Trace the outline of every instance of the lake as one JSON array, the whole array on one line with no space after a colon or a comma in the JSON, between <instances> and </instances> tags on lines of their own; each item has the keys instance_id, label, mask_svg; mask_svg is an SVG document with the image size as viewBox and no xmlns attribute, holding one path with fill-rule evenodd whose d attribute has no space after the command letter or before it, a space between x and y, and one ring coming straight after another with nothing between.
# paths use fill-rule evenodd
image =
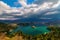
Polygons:
<instances>
[{"instance_id":1,"label":"lake","mask_svg":"<svg viewBox=\"0 0 60 40\"><path fill-rule=\"evenodd\" d=\"M47 26L38 26L37 28L37 26L33 28L32 26L20 26L16 28L16 29L11 32L11 33L15 33L19 31L21 31L26 35L32 35L33 36L46 33L50 32L47 28Z\"/></svg>"}]
</instances>

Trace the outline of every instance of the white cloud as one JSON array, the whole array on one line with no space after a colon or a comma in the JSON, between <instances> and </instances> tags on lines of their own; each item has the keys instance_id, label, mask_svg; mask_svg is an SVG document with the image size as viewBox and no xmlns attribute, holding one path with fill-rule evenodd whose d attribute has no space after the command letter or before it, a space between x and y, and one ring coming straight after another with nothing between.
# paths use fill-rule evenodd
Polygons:
<instances>
[{"instance_id":1,"label":"white cloud","mask_svg":"<svg viewBox=\"0 0 60 40\"><path fill-rule=\"evenodd\" d=\"M60 0L56 3L57 4L52 5L51 9L54 9L54 11L48 12L44 15L47 15L58 14L60 12L58 11L60 4Z\"/></svg>"},{"instance_id":2,"label":"white cloud","mask_svg":"<svg viewBox=\"0 0 60 40\"><path fill-rule=\"evenodd\" d=\"M50 6L54 4L51 2L47 3L49 2L44 2L44 3L40 5L36 8L33 10L36 12L42 10L49 9L53 6Z\"/></svg>"},{"instance_id":3,"label":"white cloud","mask_svg":"<svg viewBox=\"0 0 60 40\"><path fill-rule=\"evenodd\" d=\"M19 3L23 6L19 8L11 7L5 3L1 1L0 2L1 3L0 6L0 15L4 14L3 13L8 15L17 16L21 16L28 17L29 15L36 14L43 14L41 12L45 13L43 15L46 14L46 15L55 14L53 10L53 12L49 12L52 10L50 9L55 9L56 8L60 5L60 1L56 3L50 2L45 2L40 5L36 4L32 3L34 4L27 5L26 0L18 0L19 2ZM11 18L9 19L14 19L14 17L12 17L12 18L7 16L7 18L0 18L0 19L4 20L7 19ZM49 9L49 10L48 11L48 9ZM45 11L46 11L47 12L45 12Z\"/></svg>"},{"instance_id":4,"label":"white cloud","mask_svg":"<svg viewBox=\"0 0 60 40\"><path fill-rule=\"evenodd\" d=\"M0 18L0 20L16 20L20 18L18 18Z\"/></svg>"},{"instance_id":5,"label":"white cloud","mask_svg":"<svg viewBox=\"0 0 60 40\"><path fill-rule=\"evenodd\" d=\"M27 5L26 0L18 0L19 3L24 7L28 6Z\"/></svg>"},{"instance_id":6,"label":"white cloud","mask_svg":"<svg viewBox=\"0 0 60 40\"><path fill-rule=\"evenodd\" d=\"M10 6L5 3L2 1L0 1L0 8L6 9L10 9Z\"/></svg>"},{"instance_id":7,"label":"white cloud","mask_svg":"<svg viewBox=\"0 0 60 40\"><path fill-rule=\"evenodd\" d=\"M57 3L53 5L53 8L55 8L59 6L60 6L60 1L57 2Z\"/></svg>"},{"instance_id":8,"label":"white cloud","mask_svg":"<svg viewBox=\"0 0 60 40\"><path fill-rule=\"evenodd\" d=\"M34 4L28 5L25 6L27 7L24 7L25 5L23 7L17 8L13 8L15 7L5 10L3 10L7 13L18 12L23 15L24 14L30 13L30 12L34 13L40 10L42 10L50 8L52 4L51 2L49 3L46 2L41 5ZM26 3L24 0L20 0L20 2L23 1ZM22 6L24 4L23 2ZM5 3L4 2L4 4L5 4ZM7 7L8 9L8 6ZM27 12L27 10L28 10L28 11ZM14 15L15 15L15 14L14 13Z\"/></svg>"},{"instance_id":9,"label":"white cloud","mask_svg":"<svg viewBox=\"0 0 60 40\"><path fill-rule=\"evenodd\" d=\"M44 15L47 15L58 14L58 11L54 11L52 12L48 12Z\"/></svg>"}]
</instances>

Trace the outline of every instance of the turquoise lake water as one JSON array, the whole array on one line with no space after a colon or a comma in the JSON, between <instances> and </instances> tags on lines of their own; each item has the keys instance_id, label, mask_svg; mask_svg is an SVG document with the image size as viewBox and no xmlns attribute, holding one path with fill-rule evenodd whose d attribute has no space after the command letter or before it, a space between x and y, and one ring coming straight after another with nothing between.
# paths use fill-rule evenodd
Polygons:
<instances>
[{"instance_id":1,"label":"turquoise lake water","mask_svg":"<svg viewBox=\"0 0 60 40\"><path fill-rule=\"evenodd\" d=\"M50 32L47 28L47 26L41 26L33 28L30 26L26 26L28 27L19 27L12 31L12 33L17 33L15 32L22 31L24 34L29 35L33 35L34 36L35 35L42 34Z\"/></svg>"}]
</instances>

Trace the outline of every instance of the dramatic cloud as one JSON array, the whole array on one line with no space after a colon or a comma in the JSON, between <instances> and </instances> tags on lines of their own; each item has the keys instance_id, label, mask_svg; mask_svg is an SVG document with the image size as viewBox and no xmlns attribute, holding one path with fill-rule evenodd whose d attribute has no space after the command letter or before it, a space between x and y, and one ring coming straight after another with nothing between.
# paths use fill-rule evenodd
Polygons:
<instances>
[{"instance_id":1,"label":"dramatic cloud","mask_svg":"<svg viewBox=\"0 0 60 40\"><path fill-rule=\"evenodd\" d=\"M28 6L27 5L26 1L27 2L26 0L18 0L19 3L24 7Z\"/></svg>"},{"instance_id":2,"label":"dramatic cloud","mask_svg":"<svg viewBox=\"0 0 60 40\"><path fill-rule=\"evenodd\" d=\"M57 2L57 3L53 5L53 8L59 7L60 5L60 1Z\"/></svg>"},{"instance_id":3,"label":"dramatic cloud","mask_svg":"<svg viewBox=\"0 0 60 40\"><path fill-rule=\"evenodd\" d=\"M45 2L51 2L55 3L59 0L35 0L35 2L34 3L39 5Z\"/></svg>"},{"instance_id":4,"label":"dramatic cloud","mask_svg":"<svg viewBox=\"0 0 60 40\"><path fill-rule=\"evenodd\" d=\"M10 9L10 6L5 3L1 1L0 2L0 8L6 9Z\"/></svg>"},{"instance_id":5,"label":"dramatic cloud","mask_svg":"<svg viewBox=\"0 0 60 40\"><path fill-rule=\"evenodd\" d=\"M19 18L0 18L0 20L17 20Z\"/></svg>"},{"instance_id":6,"label":"dramatic cloud","mask_svg":"<svg viewBox=\"0 0 60 40\"><path fill-rule=\"evenodd\" d=\"M0 20L2 19L3 20L5 19L6 20L7 19L7 20L13 19L16 20L21 18L22 19L22 18L38 18L38 19L51 19L51 18L43 18L43 16L52 15L52 14L57 14L57 13L60 13L59 11L60 11L60 1L59 0L35 0L35 2L33 4L29 4L28 6L26 2L27 2L27 0L18 0L18 3L20 3L23 6L18 8L17 7L11 7L2 1L0 1L0 16L2 16L0 17ZM3 14L6 18L3 17ZM11 17L11 16L13 16ZM16 17L16 19L15 18ZM9 18L11 18L9 19ZM9 17L10 16L10 17Z\"/></svg>"}]
</instances>

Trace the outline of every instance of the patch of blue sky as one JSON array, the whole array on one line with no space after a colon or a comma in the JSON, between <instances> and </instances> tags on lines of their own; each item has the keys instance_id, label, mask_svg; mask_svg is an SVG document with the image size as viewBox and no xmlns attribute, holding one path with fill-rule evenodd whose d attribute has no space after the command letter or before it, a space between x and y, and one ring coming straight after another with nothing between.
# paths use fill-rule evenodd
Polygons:
<instances>
[{"instance_id":1,"label":"patch of blue sky","mask_svg":"<svg viewBox=\"0 0 60 40\"><path fill-rule=\"evenodd\" d=\"M13 7L21 7L21 4L18 3L18 0L1 0L10 6ZM27 0L27 4L32 4L34 1L35 0Z\"/></svg>"},{"instance_id":2,"label":"patch of blue sky","mask_svg":"<svg viewBox=\"0 0 60 40\"><path fill-rule=\"evenodd\" d=\"M18 0L1 0L10 6L13 7L21 7L21 6L18 2Z\"/></svg>"},{"instance_id":3,"label":"patch of blue sky","mask_svg":"<svg viewBox=\"0 0 60 40\"><path fill-rule=\"evenodd\" d=\"M35 0L27 0L27 4L32 4L34 1Z\"/></svg>"}]
</instances>

